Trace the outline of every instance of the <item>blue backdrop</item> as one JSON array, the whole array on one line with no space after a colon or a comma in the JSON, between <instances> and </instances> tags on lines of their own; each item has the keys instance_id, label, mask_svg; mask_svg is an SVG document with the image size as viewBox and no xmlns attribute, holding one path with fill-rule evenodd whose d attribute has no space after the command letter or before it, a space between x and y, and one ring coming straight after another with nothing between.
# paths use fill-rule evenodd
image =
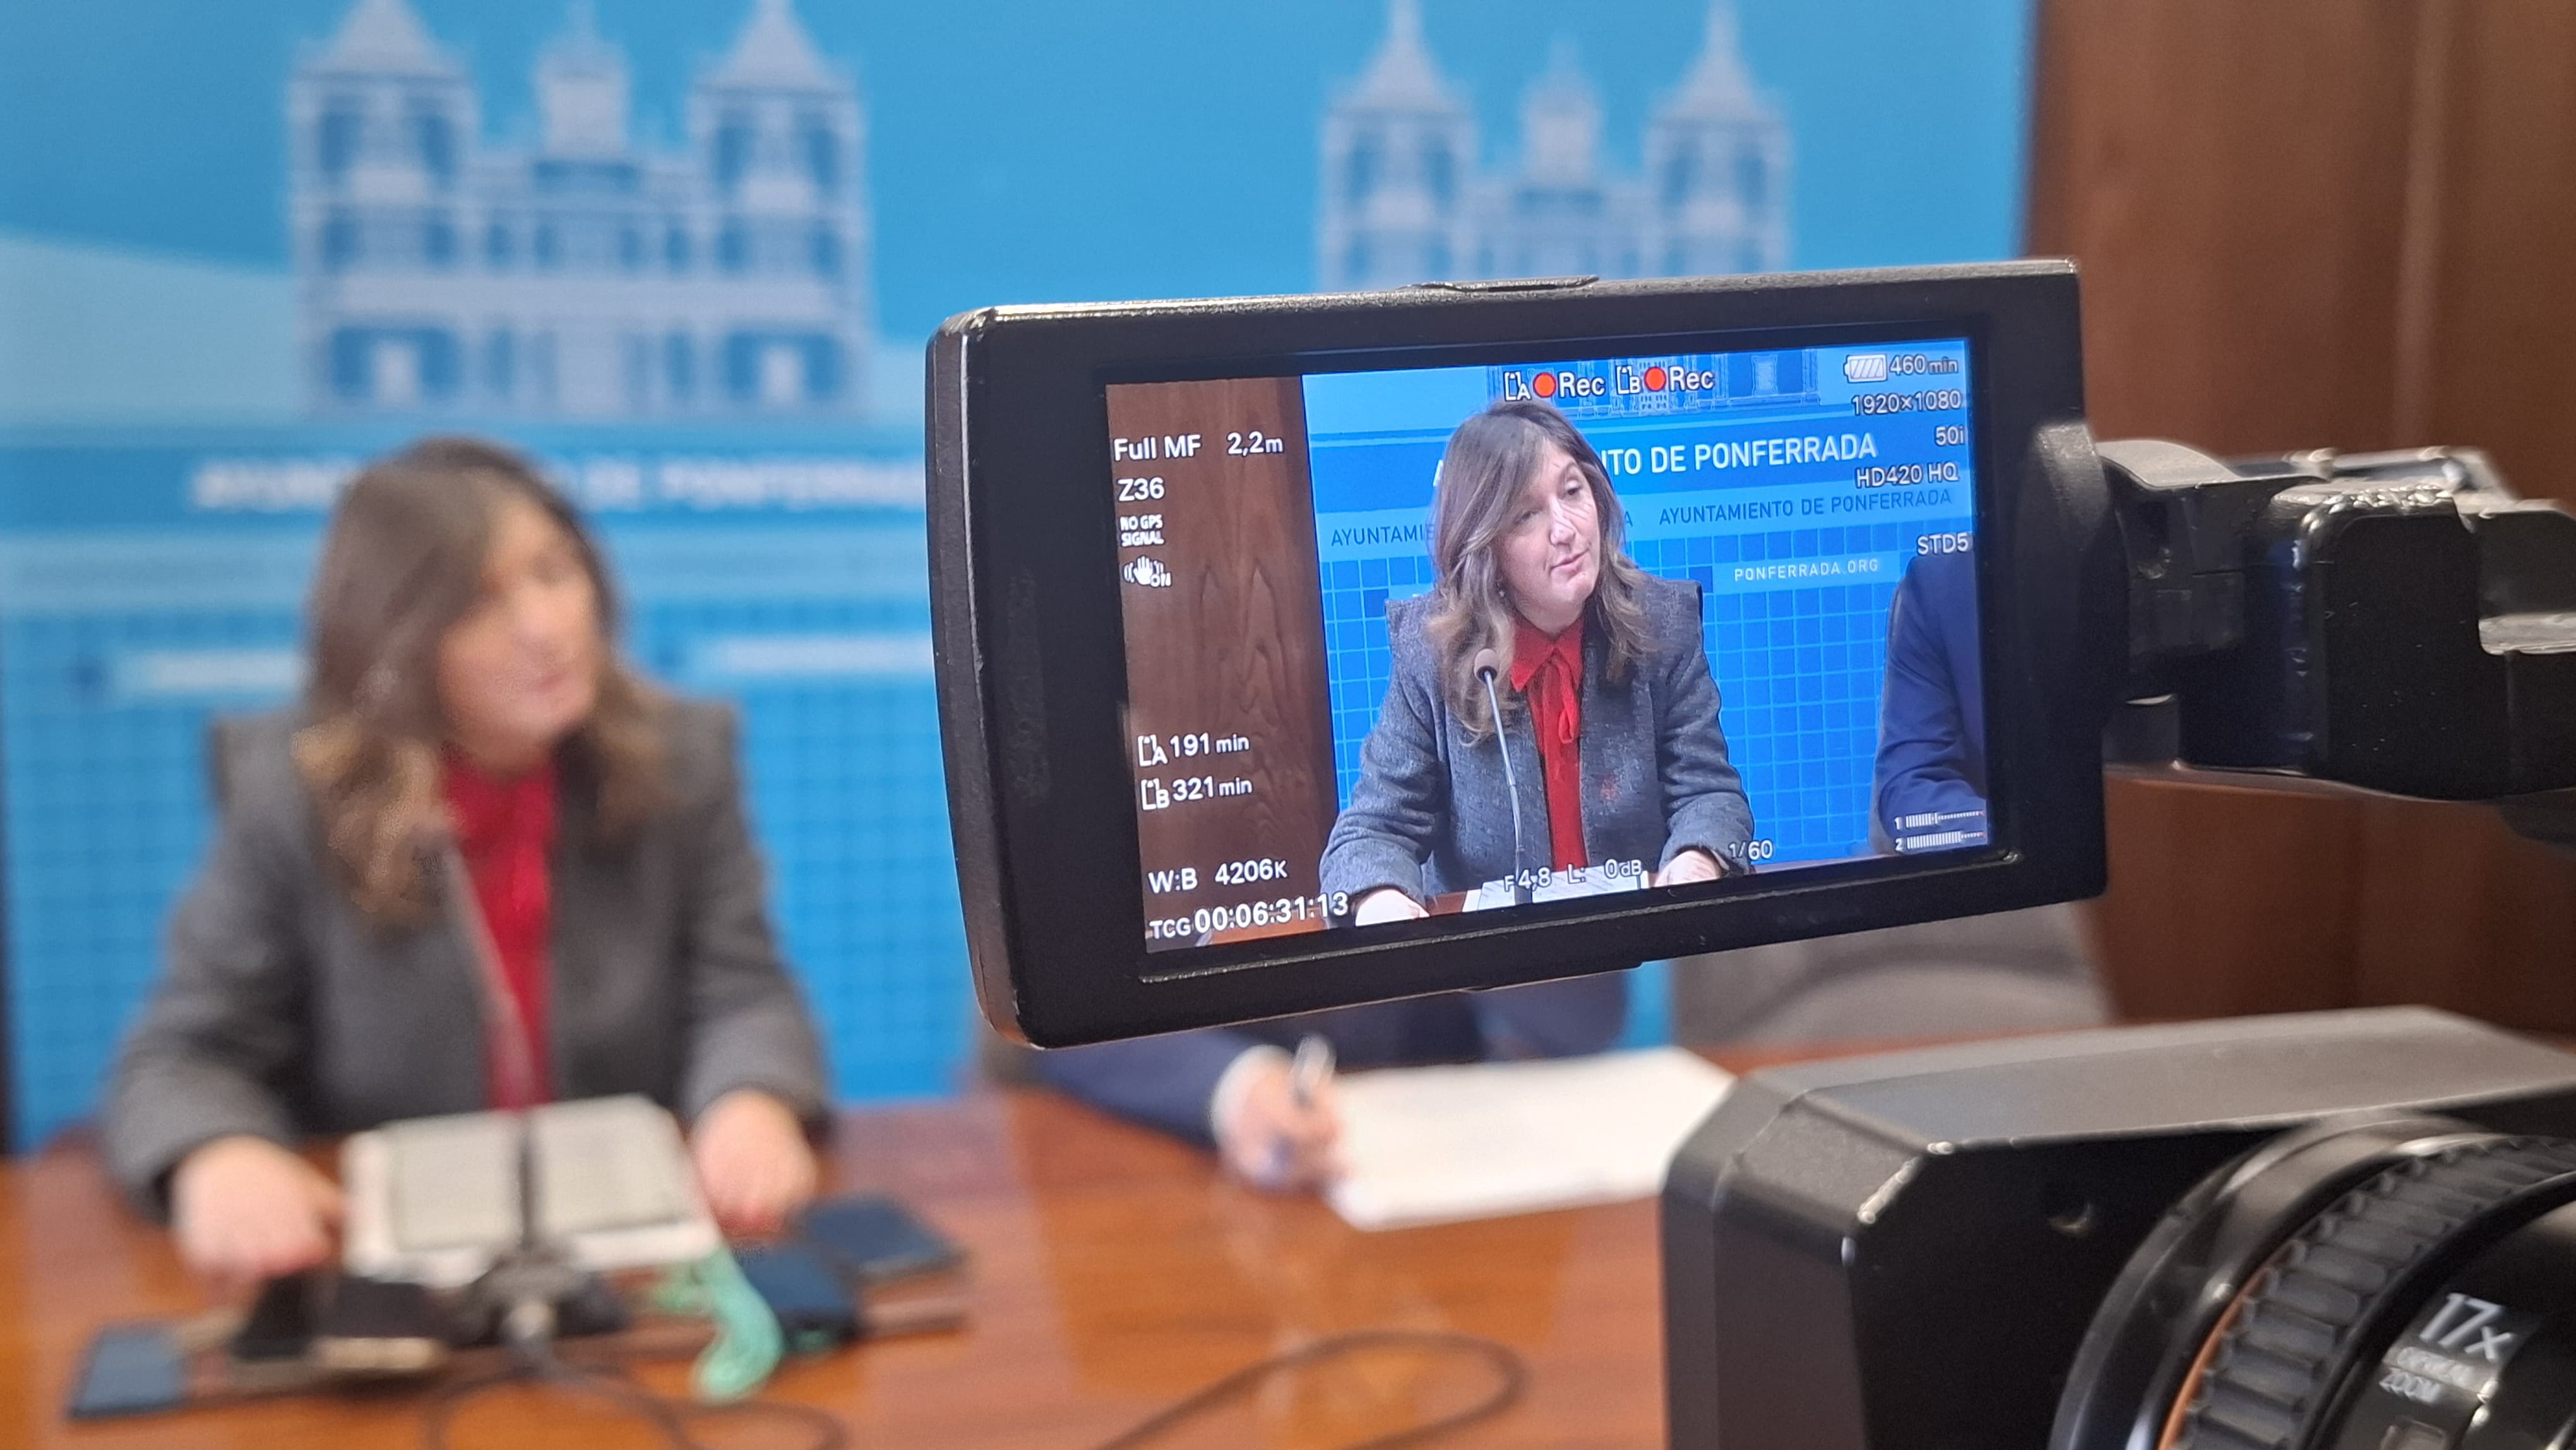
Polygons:
<instances>
[{"instance_id":1,"label":"blue backdrop","mask_svg":"<svg viewBox=\"0 0 2576 1450\"><path fill-rule=\"evenodd\" d=\"M981 303L1299 289L1478 273L1814 267L1999 257L2016 250L2029 21L2024 0L1640 3L1578 10L1517 0L1321 0L1306 6L823 5L812 0L257 0L0 6L0 543L0 843L15 1141L34 1142L89 1110L107 1054L156 970L160 924L207 836L203 736L211 715L286 700L297 685L298 604L332 493L358 461L430 428L491 432L534 451L598 521L632 600L630 647L659 676L742 704L752 803L788 948L824 1019L840 1090L859 1098L940 1092L966 1057L969 1009L932 711L920 509L920 341L944 314Z\"/></svg>"}]
</instances>

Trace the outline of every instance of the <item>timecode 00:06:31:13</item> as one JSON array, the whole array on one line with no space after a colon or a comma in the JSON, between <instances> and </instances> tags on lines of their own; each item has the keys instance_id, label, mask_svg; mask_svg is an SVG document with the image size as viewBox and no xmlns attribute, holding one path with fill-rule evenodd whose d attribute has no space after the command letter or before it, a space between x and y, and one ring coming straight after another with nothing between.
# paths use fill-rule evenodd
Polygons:
<instances>
[{"instance_id":1,"label":"timecode 00:06:31:13","mask_svg":"<svg viewBox=\"0 0 2576 1450\"><path fill-rule=\"evenodd\" d=\"M1158 940L1187 939L1227 930L1304 924L1325 925L1330 918L1347 916L1350 908L1349 894L1339 892L1199 908L1182 917L1154 918L1147 923L1147 938Z\"/></svg>"}]
</instances>

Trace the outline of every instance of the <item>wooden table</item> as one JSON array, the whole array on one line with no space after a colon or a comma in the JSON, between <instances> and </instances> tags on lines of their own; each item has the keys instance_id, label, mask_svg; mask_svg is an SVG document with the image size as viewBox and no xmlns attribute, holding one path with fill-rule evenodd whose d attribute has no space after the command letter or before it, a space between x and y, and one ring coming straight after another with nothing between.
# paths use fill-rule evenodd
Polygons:
<instances>
[{"instance_id":1,"label":"wooden table","mask_svg":"<svg viewBox=\"0 0 2576 1450\"><path fill-rule=\"evenodd\" d=\"M830 1154L834 1188L894 1193L971 1250L971 1327L961 1333L867 1344L783 1369L771 1393L828 1408L848 1424L853 1447L1088 1447L1225 1371L1327 1332L1378 1325L1462 1330L1510 1343L1533 1367L1525 1401L1459 1444L1652 1447L1663 1444L1655 1208L1648 1202L1373 1235L1350 1229L1312 1198L1266 1196L1219 1177L1205 1155L1039 1091L992 1089L945 1103L849 1114ZM89 1334L109 1320L190 1313L201 1303L163 1235L124 1210L88 1148L61 1145L0 1169L0 1441L15 1446L367 1447L416 1445L418 1395L408 1392L276 1400L144 1419L68 1426L60 1411ZM1455 1361L1384 1355L1302 1375L1167 1442L1177 1446L1329 1446L1413 1423L1481 1395L1487 1371ZM512 1389L481 1401L456 1424L457 1445L652 1446L648 1432L564 1396ZM766 1431L724 1434L726 1446L791 1444ZM683 1387L681 1367L654 1367L645 1379L669 1391Z\"/></svg>"}]
</instances>

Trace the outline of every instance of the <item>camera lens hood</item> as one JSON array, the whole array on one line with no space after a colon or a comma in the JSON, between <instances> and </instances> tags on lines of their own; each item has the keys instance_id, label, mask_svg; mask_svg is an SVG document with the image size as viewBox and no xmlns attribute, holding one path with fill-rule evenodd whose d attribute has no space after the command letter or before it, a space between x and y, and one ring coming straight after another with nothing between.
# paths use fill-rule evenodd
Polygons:
<instances>
[{"instance_id":1,"label":"camera lens hood","mask_svg":"<svg viewBox=\"0 0 2576 1450\"><path fill-rule=\"evenodd\" d=\"M2100 1307L2071 1367L2050 1443L2056 1450L2307 1450L2330 1425L2344 1388L2370 1361L2369 1349L2415 1312L2448 1274L2484 1246L2576 1197L2576 1141L2495 1133L2447 1117L2337 1117L2280 1136L2212 1175L2179 1200L2138 1249Z\"/></svg>"}]
</instances>

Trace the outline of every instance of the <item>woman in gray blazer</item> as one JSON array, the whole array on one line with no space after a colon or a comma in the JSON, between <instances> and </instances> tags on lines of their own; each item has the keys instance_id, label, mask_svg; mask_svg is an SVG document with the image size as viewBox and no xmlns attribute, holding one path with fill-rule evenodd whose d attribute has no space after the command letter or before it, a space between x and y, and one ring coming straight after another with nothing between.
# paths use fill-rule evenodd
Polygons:
<instances>
[{"instance_id":1,"label":"woman in gray blazer","mask_svg":"<svg viewBox=\"0 0 2576 1450\"><path fill-rule=\"evenodd\" d=\"M329 1257L338 1191L287 1148L299 1134L351 1132L394 1119L638 1091L682 1114L709 1204L729 1229L773 1226L812 1193L816 1169L805 1131L820 1123L826 1095L815 1031L772 943L759 864L744 823L730 714L653 692L614 653L614 594L598 553L570 508L516 455L469 440L429 440L365 470L343 498L329 531L309 607L309 682L300 708L229 732L218 757L222 815L208 859L170 922L167 971L116 1063L102 1123L111 1168L146 1207L169 1210L185 1258L218 1282L273 1277Z\"/></svg>"},{"instance_id":2,"label":"woman in gray blazer","mask_svg":"<svg viewBox=\"0 0 2576 1450\"><path fill-rule=\"evenodd\" d=\"M1438 580L1431 594L1389 606L1393 677L1363 751L1361 777L1329 836L1321 864L1323 891L1348 893L1357 924L1422 916L1431 897L1541 870L1633 863L1658 886L1708 880L1745 869L1753 817L1719 727L1719 698L1703 650L1697 587L1644 574L1624 553L1624 516L1595 450L1553 406L1525 399L1496 404L1461 425L1448 441L1433 502L1432 547Z\"/></svg>"}]
</instances>

